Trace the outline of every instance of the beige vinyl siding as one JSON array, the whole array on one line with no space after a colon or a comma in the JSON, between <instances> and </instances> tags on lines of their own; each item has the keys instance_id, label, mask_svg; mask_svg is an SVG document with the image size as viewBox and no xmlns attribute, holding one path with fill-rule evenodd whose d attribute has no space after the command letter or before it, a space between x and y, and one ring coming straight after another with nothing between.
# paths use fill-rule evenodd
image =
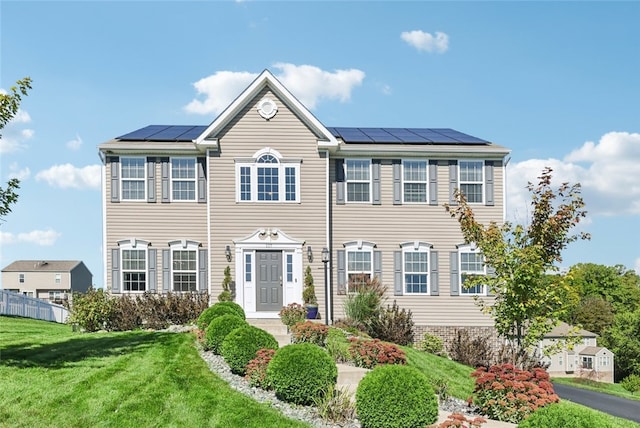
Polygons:
<instances>
[{"instance_id":1,"label":"beige vinyl siding","mask_svg":"<svg viewBox=\"0 0 640 428\"><path fill-rule=\"evenodd\" d=\"M42 272L34 272L24 271L26 272L3 272L3 289L18 289L22 292L27 291L48 290L71 290L70 272L54 272L50 271ZM25 277L25 283L19 283L19 273L24 273ZM55 277L57 273L61 273L61 279L59 284L56 284Z\"/></svg>"},{"instance_id":2,"label":"beige vinyl siding","mask_svg":"<svg viewBox=\"0 0 640 428\"><path fill-rule=\"evenodd\" d=\"M317 143L318 137L272 92L264 90L253 99L218 136L220 152L209 158L209 196L211 203L211 235L212 249L210 257L212 277L211 291L214 298L220 292L224 268L229 265L235 278L235 259L228 263L224 255L224 247L229 244L234 249L233 241L246 237L262 228L277 228L294 239L304 241L303 253L303 272L308 263L306 255L306 246L312 246L314 255L312 270L316 286L316 291L320 304L324 305L323 278L323 266L321 260L321 250L326 244L326 170L326 160L318 153ZM300 165L300 179L297 184L300 189L300 202L236 202L236 177L235 160L250 158L258 151L267 147L276 150L285 158L303 159ZM256 104L266 96L277 103L278 111L274 117L267 121L257 113ZM303 278L298 278L298 283L302 288Z\"/></svg>"},{"instance_id":3,"label":"beige vinyl siding","mask_svg":"<svg viewBox=\"0 0 640 428\"><path fill-rule=\"evenodd\" d=\"M207 205L193 201L178 201L167 203L161 203L161 163L155 163L156 178L155 182L156 202L150 203L145 200L135 201L122 201L115 203L111 202L111 180L105 180L106 187L105 191L107 227L106 234L106 254L107 266L106 285L111 288L111 271L112 267L111 250L118 248L118 241L134 238L149 242L153 248L158 249L157 258L158 269L162 270L161 249L168 249L168 242L183 239L200 242L203 249L207 249ZM110 177L112 163L106 163L106 177ZM158 276L158 288L161 289L161 277Z\"/></svg>"},{"instance_id":4,"label":"beige vinyl siding","mask_svg":"<svg viewBox=\"0 0 640 428\"><path fill-rule=\"evenodd\" d=\"M442 204L449 202L449 168L442 161L438 167L438 205L420 204L393 205L393 168L390 161L383 161L381 167L381 205L350 203L335 205L335 162L331 161L330 175L333 188L333 260L336 261L336 250L342 250L345 242L360 240L376 243L376 250L382 251L382 283L387 286L387 303L391 304L395 299L401 307L412 309L415 325L427 325L492 326L491 319L482 314L471 296L450 296L450 270L449 253L456 250L456 245L464 243L458 222L448 214ZM438 251L439 296L422 295L394 296L394 251L400 250L400 243L419 240L433 244L433 251ZM474 211L480 221L503 220L503 191L502 180L503 168L495 167L494 172L495 192L495 206L473 205ZM337 318L342 317L344 296L337 296L334 308ZM334 283L337 289L337 266L334 262Z\"/></svg>"}]
</instances>

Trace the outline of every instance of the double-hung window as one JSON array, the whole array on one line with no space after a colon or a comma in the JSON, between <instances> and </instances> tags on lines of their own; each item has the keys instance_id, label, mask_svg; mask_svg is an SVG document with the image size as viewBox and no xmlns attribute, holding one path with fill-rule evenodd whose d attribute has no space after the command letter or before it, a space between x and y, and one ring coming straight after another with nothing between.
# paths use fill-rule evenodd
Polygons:
<instances>
[{"instance_id":1,"label":"double-hung window","mask_svg":"<svg viewBox=\"0 0 640 428\"><path fill-rule=\"evenodd\" d=\"M410 243L402 246L403 272L403 294L425 294L429 293L429 269L430 261L429 253L430 245L417 243L419 244Z\"/></svg>"},{"instance_id":2,"label":"double-hung window","mask_svg":"<svg viewBox=\"0 0 640 428\"><path fill-rule=\"evenodd\" d=\"M19 283L24 283L25 281L25 274L23 273L19 273L18 278L19 276Z\"/></svg>"},{"instance_id":3,"label":"double-hung window","mask_svg":"<svg viewBox=\"0 0 640 428\"><path fill-rule=\"evenodd\" d=\"M122 200L145 200L145 159L137 157L123 157L120 161L121 172Z\"/></svg>"},{"instance_id":4,"label":"double-hung window","mask_svg":"<svg viewBox=\"0 0 640 428\"><path fill-rule=\"evenodd\" d=\"M54 280L55 284L61 284L61 280L62 274L60 273L56 273L54 277Z\"/></svg>"},{"instance_id":5,"label":"double-hung window","mask_svg":"<svg viewBox=\"0 0 640 428\"><path fill-rule=\"evenodd\" d=\"M356 245L345 247L346 253L346 277L348 285L348 292L352 293L356 291L362 286L368 283L373 277L373 246L367 245Z\"/></svg>"},{"instance_id":6,"label":"double-hung window","mask_svg":"<svg viewBox=\"0 0 640 428\"><path fill-rule=\"evenodd\" d=\"M592 370L593 368L593 357L589 356L583 356L582 359L582 368L585 369Z\"/></svg>"},{"instance_id":7,"label":"double-hung window","mask_svg":"<svg viewBox=\"0 0 640 428\"><path fill-rule=\"evenodd\" d=\"M146 248L142 249L136 248L124 248L121 250L122 260L122 277L123 291L128 292L142 292L146 291L147 277L147 265L146 261L147 257L147 252Z\"/></svg>"},{"instance_id":8,"label":"double-hung window","mask_svg":"<svg viewBox=\"0 0 640 428\"><path fill-rule=\"evenodd\" d=\"M485 267L483 254L476 248L469 246L460 249L460 282L461 286L460 293L463 295L482 295L486 294L486 286L482 284L477 284L470 286L464 283L472 276L486 275L486 267Z\"/></svg>"},{"instance_id":9,"label":"double-hung window","mask_svg":"<svg viewBox=\"0 0 640 428\"><path fill-rule=\"evenodd\" d=\"M300 160L284 159L277 151L267 148L256 153L252 159L236 161L236 171L237 201L242 202L249 202L253 201L264 202L299 202L300 197L299 183L300 179Z\"/></svg>"},{"instance_id":10,"label":"double-hung window","mask_svg":"<svg viewBox=\"0 0 640 428\"><path fill-rule=\"evenodd\" d=\"M403 170L403 203L426 203L427 201L428 176L427 171L427 160L405 160L402 162Z\"/></svg>"},{"instance_id":11,"label":"double-hung window","mask_svg":"<svg viewBox=\"0 0 640 428\"><path fill-rule=\"evenodd\" d=\"M196 158L172 158L171 163L172 201L196 201Z\"/></svg>"},{"instance_id":12,"label":"double-hung window","mask_svg":"<svg viewBox=\"0 0 640 428\"><path fill-rule=\"evenodd\" d=\"M459 182L460 190L465 196L468 203L483 203L484 201L483 195L484 177L483 171L484 169L484 161L480 160L461 160L459 163Z\"/></svg>"},{"instance_id":13,"label":"double-hung window","mask_svg":"<svg viewBox=\"0 0 640 428\"><path fill-rule=\"evenodd\" d=\"M346 159L344 163L346 183L346 198L347 202L369 202L371 199L371 160L355 159Z\"/></svg>"},{"instance_id":14,"label":"double-hung window","mask_svg":"<svg viewBox=\"0 0 640 428\"><path fill-rule=\"evenodd\" d=\"M172 278L173 276L172 287L174 292L193 292L197 291L197 253L196 249L181 249L172 249L171 255L172 257Z\"/></svg>"}]
</instances>

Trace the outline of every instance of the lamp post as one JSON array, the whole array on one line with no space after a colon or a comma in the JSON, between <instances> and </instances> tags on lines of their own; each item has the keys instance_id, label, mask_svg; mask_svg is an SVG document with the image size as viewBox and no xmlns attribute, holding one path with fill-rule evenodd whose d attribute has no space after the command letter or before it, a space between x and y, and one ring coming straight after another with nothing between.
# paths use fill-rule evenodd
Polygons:
<instances>
[{"instance_id":1,"label":"lamp post","mask_svg":"<svg viewBox=\"0 0 640 428\"><path fill-rule=\"evenodd\" d=\"M328 279L328 263L330 259L330 253L327 247L324 247L321 253L322 261L324 265L324 275L325 297L325 324L328 325L330 324L329 319L329 314L330 314L329 310L331 299L331 297L328 284L329 284Z\"/></svg>"}]
</instances>

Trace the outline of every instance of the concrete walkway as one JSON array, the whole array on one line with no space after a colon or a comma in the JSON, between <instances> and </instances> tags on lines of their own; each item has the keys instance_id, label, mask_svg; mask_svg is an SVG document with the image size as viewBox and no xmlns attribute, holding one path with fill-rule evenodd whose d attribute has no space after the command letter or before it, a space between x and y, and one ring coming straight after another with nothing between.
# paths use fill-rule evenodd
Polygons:
<instances>
[{"instance_id":1,"label":"concrete walkway","mask_svg":"<svg viewBox=\"0 0 640 428\"><path fill-rule=\"evenodd\" d=\"M349 391L354 396L359 382L366 374L370 370L345 364L337 364L338 371L337 388ZM281 347L285 346L291 343L291 335L287 333L287 327L278 319L246 319L250 324L269 332L275 337ZM516 427L516 424L509 423L492 420L487 420L487 423L483 424L481 428L511 428ZM450 413L440 410L438 420L432 427L436 427L440 424L445 421Z\"/></svg>"}]
</instances>

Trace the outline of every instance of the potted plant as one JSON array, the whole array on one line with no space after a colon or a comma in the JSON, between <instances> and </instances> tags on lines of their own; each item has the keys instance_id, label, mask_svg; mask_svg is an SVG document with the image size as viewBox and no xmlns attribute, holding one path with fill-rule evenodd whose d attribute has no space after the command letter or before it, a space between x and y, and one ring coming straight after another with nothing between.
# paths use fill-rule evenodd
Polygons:
<instances>
[{"instance_id":1,"label":"potted plant","mask_svg":"<svg viewBox=\"0 0 640 428\"><path fill-rule=\"evenodd\" d=\"M307 310L307 319L316 319L318 314L318 307L317 298L315 294L314 282L313 277L311 271L311 267L308 265L306 268L305 273L303 295L303 301Z\"/></svg>"}]
</instances>

